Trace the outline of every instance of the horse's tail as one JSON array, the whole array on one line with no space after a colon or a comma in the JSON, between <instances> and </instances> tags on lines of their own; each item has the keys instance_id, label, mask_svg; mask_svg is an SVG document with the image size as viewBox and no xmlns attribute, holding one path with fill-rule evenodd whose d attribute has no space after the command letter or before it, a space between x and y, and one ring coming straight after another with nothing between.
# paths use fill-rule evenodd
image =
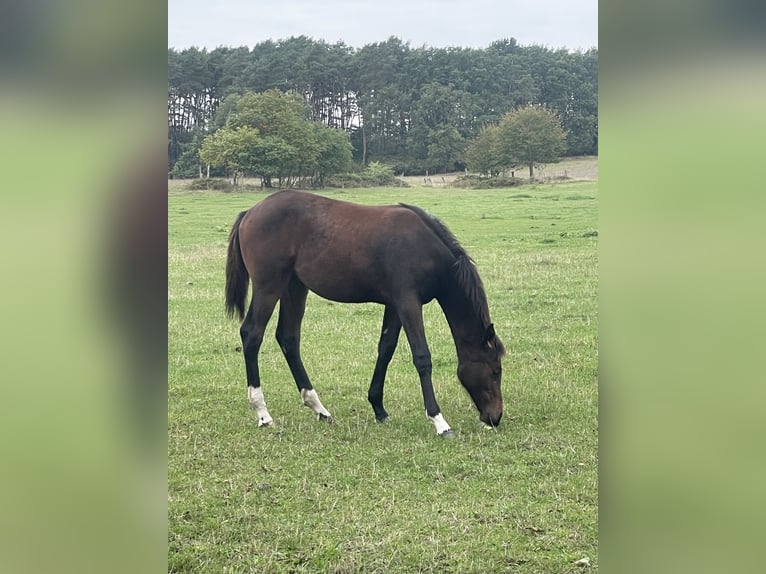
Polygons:
<instances>
[{"instance_id":1,"label":"horse's tail","mask_svg":"<svg viewBox=\"0 0 766 574\"><path fill-rule=\"evenodd\" d=\"M240 319L244 317L249 278L241 253L239 238L239 226L247 211L242 211L237 217L230 233L228 247L226 267L225 304L227 317L234 318L236 312Z\"/></svg>"}]
</instances>

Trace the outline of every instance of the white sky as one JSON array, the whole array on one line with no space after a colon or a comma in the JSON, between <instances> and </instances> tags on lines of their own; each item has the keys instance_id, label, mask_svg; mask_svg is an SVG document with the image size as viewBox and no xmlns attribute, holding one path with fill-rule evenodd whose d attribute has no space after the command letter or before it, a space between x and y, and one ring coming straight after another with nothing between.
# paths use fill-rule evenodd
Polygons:
<instances>
[{"instance_id":1,"label":"white sky","mask_svg":"<svg viewBox=\"0 0 766 574\"><path fill-rule=\"evenodd\" d=\"M330 43L340 41L357 48L396 36L415 49L424 45L437 48L449 46L483 48L496 40L513 37L522 45L539 44L550 48L587 49L598 46L598 0L283 0L168 0L168 46L180 49L195 46L211 50L219 46L251 46L268 39L274 40L303 35Z\"/></svg>"}]
</instances>

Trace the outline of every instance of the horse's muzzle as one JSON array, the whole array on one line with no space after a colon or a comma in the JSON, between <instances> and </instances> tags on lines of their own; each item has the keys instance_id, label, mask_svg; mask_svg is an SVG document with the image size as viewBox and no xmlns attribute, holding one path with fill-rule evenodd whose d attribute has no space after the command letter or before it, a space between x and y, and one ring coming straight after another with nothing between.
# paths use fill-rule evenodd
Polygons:
<instances>
[{"instance_id":1,"label":"horse's muzzle","mask_svg":"<svg viewBox=\"0 0 766 574\"><path fill-rule=\"evenodd\" d=\"M487 425L493 427L499 426L502 415L502 410L495 412L485 412L480 414L480 420Z\"/></svg>"}]
</instances>

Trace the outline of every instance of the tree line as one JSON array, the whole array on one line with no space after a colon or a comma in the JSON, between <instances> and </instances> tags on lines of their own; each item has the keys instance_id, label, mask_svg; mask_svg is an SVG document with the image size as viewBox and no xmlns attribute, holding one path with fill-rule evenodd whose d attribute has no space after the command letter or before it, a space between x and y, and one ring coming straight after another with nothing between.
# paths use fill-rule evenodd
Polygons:
<instances>
[{"instance_id":1,"label":"tree line","mask_svg":"<svg viewBox=\"0 0 766 574\"><path fill-rule=\"evenodd\" d=\"M493 41L486 49L413 47L395 37L356 49L339 42L332 44L302 36L260 43L252 47L220 47L210 51L194 48L168 51L168 159L171 172L180 177L198 176L203 140L220 129L234 130L231 119L245 94L277 91L300 98L310 121L346 132L354 161L363 163L380 162L393 166L397 173L432 173L462 169L478 141L509 112L522 107L543 107L557 116L564 134L563 155L598 154L597 87L598 50L572 51L535 46L519 46L514 38ZM300 167L321 178L316 165ZM277 174L273 165L265 171ZM318 138L332 137L326 131ZM240 129L239 137L250 137ZM313 163L322 159L315 154Z\"/></svg>"}]
</instances>

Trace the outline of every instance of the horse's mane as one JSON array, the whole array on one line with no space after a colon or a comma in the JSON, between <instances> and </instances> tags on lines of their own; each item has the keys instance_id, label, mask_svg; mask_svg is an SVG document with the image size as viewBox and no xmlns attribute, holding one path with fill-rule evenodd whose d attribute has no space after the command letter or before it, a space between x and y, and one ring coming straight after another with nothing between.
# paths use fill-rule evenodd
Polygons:
<instances>
[{"instance_id":1,"label":"horse's mane","mask_svg":"<svg viewBox=\"0 0 766 574\"><path fill-rule=\"evenodd\" d=\"M453 271L458 284L464 292L474 311L486 328L491 324L485 290L474 261L469 255L451 231L437 218L429 214L419 207L407 204L400 203L400 205L416 213L448 248L456 259L453 266Z\"/></svg>"}]
</instances>

